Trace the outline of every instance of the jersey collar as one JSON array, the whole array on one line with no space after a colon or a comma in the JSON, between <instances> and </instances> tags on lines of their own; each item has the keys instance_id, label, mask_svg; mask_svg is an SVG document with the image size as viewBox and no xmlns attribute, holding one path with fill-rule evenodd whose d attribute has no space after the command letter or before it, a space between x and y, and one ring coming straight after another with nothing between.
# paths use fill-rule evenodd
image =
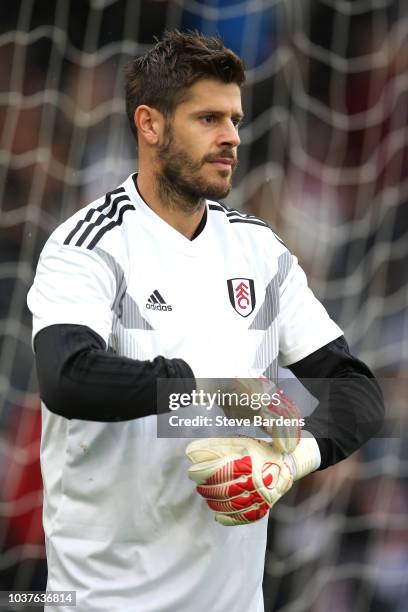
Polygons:
<instances>
[{"instance_id":1,"label":"jersey collar","mask_svg":"<svg viewBox=\"0 0 408 612\"><path fill-rule=\"evenodd\" d=\"M136 186L136 178L137 174L131 174L123 185L130 196L143 220L146 223L151 227L156 235L166 241L171 246L179 251L181 250L187 254L193 256L204 254L204 250L208 252L208 238L210 233L209 224L210 217L208 214L208 202L206 201L204 214L193 236L192 240L189 240L152 210L144 200Z\"/></svg>"}]
</instances>

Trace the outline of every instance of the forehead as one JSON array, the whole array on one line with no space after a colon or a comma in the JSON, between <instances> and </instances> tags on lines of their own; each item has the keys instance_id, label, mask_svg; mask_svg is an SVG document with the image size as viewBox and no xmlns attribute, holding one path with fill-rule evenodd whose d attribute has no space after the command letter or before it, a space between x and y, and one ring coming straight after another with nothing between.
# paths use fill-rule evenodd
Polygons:
<instances>
[{"instance_id":1,"label":"forehead","mask_svg":"<svg viewBox=\"0 0 408 612\"><path fill-rule=\"evenodd\" d=\"M235 83L224 83L215 79L201 79L192 85L189 89L186 98L178 105L177 110L189 113L198 111L202 108L207 110L211 108L215 111L231 113L242 113L241 92L240 87Z\"/></svg>"}]
</instances>

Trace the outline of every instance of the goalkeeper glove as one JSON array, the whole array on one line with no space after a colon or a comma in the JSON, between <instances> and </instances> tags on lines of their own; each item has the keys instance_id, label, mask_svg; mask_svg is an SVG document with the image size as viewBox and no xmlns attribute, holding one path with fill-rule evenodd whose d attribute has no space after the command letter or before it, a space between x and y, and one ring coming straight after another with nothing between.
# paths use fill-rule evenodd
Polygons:
<instances>
[{"instance_id":1,"label":"goalkeeper glove","mask_svg":"<svg viewBox=\"0 0 408 612\"><path fill-rule=\"evenodd\" d=\"M318 467L320 460L315 438L302 437L294 452L290 454L281 453L273 445L261 440L245 437L235 438L211 438L192 441L187 447L186 454L193 463L188 472L189 477L197 484L197 492L205 498L210 509L215 511L215 520L226 526L242 525L254 522L264 517L272 506L291 488L294 480L298 480Z\"/></svg>"},{"instance_id":2,"label":"goalkeeper glove","mask_svg":"<svg viewBox=\"0 0 408 612\"><path fill-rule=\"evenodd\" d=\"M236 379L236 388L238 393L244 393L250 396L254 394L261 394L269 396L271 402L267 405L262 404L257 412L262 419L261 429L272 438L275 449L283 453L290 453L294 451L300 439L301 433L301 416L295 404L272 381L265 377L261 376L248 379ZM232 412L237 411L240 407L232 408ZM253 416L254 412L250 407Z\"/></svg>"},{"instance_id":3,"label":"goalkeeper glove","mask_svg":"<svg viewBox=\"0 0 408 612\"><path fill-rule=\"evenodd\" d=\"M247 377L222 380L214 379L206 383L206 392L215 393L220 391L221 397L227 398L219 405L227 417L253 419L254 415L261 416L261 429L272 438L275 448L282 453L290 453L294 451L300 439L301 431L301 416L295 404L272 381L265 377L257 375L254 371L249 371ZM257 402L256 408L247 405L247 402L242 401L245 396L251 399L262 397L271 399L269 403Z\"/></svg>"}]
</instances>

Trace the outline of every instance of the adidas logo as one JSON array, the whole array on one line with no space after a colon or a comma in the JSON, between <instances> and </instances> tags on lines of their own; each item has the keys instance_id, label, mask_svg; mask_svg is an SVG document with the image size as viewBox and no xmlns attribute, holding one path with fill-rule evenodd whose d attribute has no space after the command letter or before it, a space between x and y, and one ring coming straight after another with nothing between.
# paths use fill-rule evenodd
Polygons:
<instances>
[{"instance_id":1,"label":"adidas logo","mask_svg":"<svg viewBox=\"0 0 408 612\"><path fill-rule=\"evenodd\" d=\"M172 311L172 306L167 304L157 289L150 296L146 304L146 308L151 310L166 311Z\"/></svg>"}]
</instances>

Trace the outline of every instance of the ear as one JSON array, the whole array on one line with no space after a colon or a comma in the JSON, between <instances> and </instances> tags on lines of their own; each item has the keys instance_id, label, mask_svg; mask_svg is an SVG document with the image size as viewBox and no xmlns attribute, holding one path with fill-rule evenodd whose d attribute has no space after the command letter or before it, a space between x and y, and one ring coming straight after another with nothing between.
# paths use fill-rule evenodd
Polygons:
<instances>
[{"instance_id":1,"label":"ear","mask_svg":"<svg viewBox=\"0 0 408 612\"><path fill-rule=\"evenodd\" d=\"M146 105L141 105L136 108L134 115L134 120L138 133L139 137L143 139L148 145L154 145L159 142L163 133L165 121L164 120L164 116L158 110Z\"/></svg>"}]
</instances>

